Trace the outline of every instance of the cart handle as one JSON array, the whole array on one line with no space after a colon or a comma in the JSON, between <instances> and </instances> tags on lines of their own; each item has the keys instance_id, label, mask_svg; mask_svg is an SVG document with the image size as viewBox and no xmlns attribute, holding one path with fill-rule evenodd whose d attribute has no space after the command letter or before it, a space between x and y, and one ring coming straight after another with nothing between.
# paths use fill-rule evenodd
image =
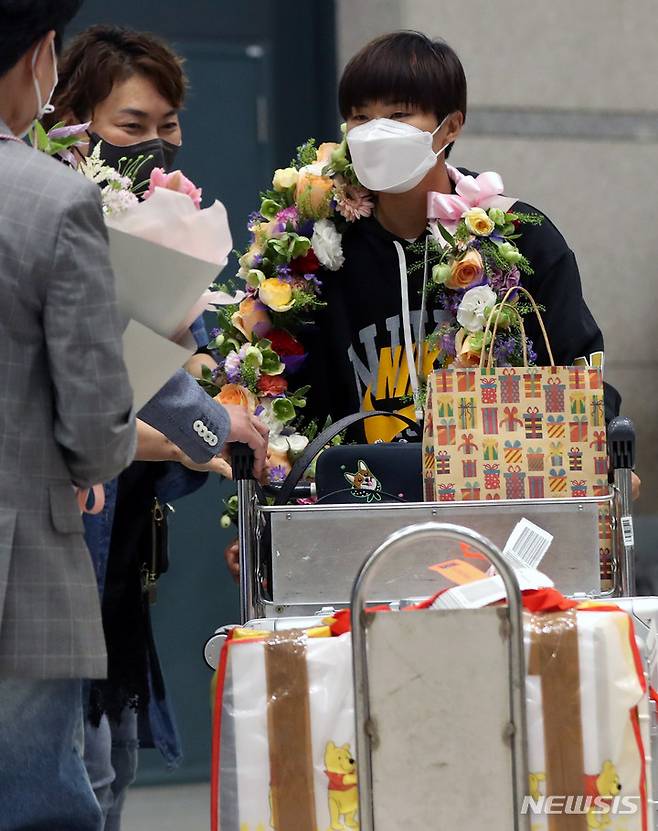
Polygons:
<instances>
[{"instance_id":1,"label":"cart handle","mask_svg":"<svg viewBox=\"0 0 658 831\"><path fill-rule=\"evenodd\" d=\"M359 767L359 814L361 831L375 831L372 795L372 746L367 647L367 626L366 613L367 589L386 555L395 553L403 564L405 551L409 550L409 541L425 542L429 545L445 540L467 543L488 558L501 577L507 594L509 623L510 724L514 727L511 737L515 815L514 831L521 828L521 803L527 789L528 775L526 741L525 664L521 593L513 569L505 560L500 550L489 540L475 531L453 524L429 522L409 526L390 535L363 563L354 582L351 599L351 610L357 762Z\"/></svg>"}]
</instances>

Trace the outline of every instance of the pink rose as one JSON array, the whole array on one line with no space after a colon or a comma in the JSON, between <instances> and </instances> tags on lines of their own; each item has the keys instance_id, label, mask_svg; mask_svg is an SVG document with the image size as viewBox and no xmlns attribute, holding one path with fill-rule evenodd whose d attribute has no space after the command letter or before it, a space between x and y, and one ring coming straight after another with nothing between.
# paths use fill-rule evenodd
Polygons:
<instances>
[{"instance_id":1,"label":"pink rose","mask_svg":"<svg viewBox=\"0 0 658 831\"><path fill-rule=\"evenodd\" d=\"M146 199L152 195L157 187L172 190L189 196L192 200L196 208L200 209L201 205L202 189L198 188L179 170L167 174L162 168L154 168L150 177L149 187L143 198Z\"/></svg>"}]
</instances>

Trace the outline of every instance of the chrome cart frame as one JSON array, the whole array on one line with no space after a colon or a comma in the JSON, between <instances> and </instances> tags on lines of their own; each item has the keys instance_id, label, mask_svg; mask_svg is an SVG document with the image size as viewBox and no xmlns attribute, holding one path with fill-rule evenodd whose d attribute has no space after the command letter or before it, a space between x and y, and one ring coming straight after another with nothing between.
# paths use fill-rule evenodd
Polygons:
<instances>
[{"instance_id":1,"label":"chrome cart frame","mask_svg":"<svg viewBox=\"0 0 658 831\"><path fill-rule=\"evenodd\" d=\"M461 526L432 522L410 526L389 536L366 560L355 579L351 601L352 635L357 757L359 761L359 817L361 831L386 831L401 827L430 827L438 809L444 827L464 827L465 813L470 816L470 827L509 828L519 831L529 825L521 810L528 782L524 644L521 595L514 572L497 547L481 535ZM502 578L508 601L504 608L461 611L427 611L422 615L375 615L365 612L373 577L394 554L397 567L404 570L412 541L433 545L447 540L466 543L490 560ZM437 682L459 694L451 702L451 718L436 718L429 743L422 728L414 737L418 762L411 773L400 759L415 719L422 718L435 695L438 707L444 689L428 688L437 672L449 676ZM483 787L491 789L491 801L480 791L480 805L472 803L476 793L468 794L469 784L480 779L472 774L478 758L484 760L490 771ZM420 668L414 661L409 624L433 644ZM495 662L479 664L483 638L491 640L491 652L507 657L507 667ZM471 625L460 626L458 651L445 637L456 622L468 618ZM490 705L484 712L473 711L473 698L487 688ZM425 795L422 806L403 796L405 792L416 787ZM469 753L452 754L449 749L470 735ZM491 704L497 685L507 703L500 709ZM378 672L372 686L369 679L376 663ZM402 791L395 793L400 778Z\"/></svg>"}]
</instances>

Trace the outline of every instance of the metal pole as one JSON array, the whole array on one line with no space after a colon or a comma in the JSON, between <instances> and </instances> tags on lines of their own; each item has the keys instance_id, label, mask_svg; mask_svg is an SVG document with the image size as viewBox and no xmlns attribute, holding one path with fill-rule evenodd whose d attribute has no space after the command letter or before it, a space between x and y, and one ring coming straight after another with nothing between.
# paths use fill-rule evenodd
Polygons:
<instances>
[{"instance_id":1,"label":"metal pole","mask_svg":"<svg viewBox=\"0 0 658 831\"><path fill-rule=\"evenodd\" d=\"M527 789L528 776L526 739L525 666L521 593L512 568L507 564L498 548L479 533L463 527L444 523L430 522L412 525L392 534L367 558L360 570L353 586L351 602L352 637L356 728L356 741L359 789L359 818L361 831L375 831L372 795L372 728L370 708L367 651L367 622L366 603L368 586L386 554L396 552L399 556L411 539L432 544L442 540L468 543L490 560L501 577L507 594L510 629L509 652L510 688L510 721L513 726L512 745L512 762L514 786L515 830L522 828L521 804Z\"/></svg>"},{"instance_id":2,"label":"metal pole","mask_svg":"<svg viewBox=\"0 0 658 831\"><path fill-rule=\"evenodd\" d=\"M233 476L237 485L238 507L238 524L240 579L240 620L241 624L262 616L262 605L259 600L260 594L257 589L256 546L256 484L253 478L253 453L247 445L234 444L231 453Z\"/></svg>"},{"instance_id":3,"label":"metal pole","mask_svg":"<svg viewBox=\"0 0 658 831\"><path fill-rule=\"evenodd\" d=\"M616 558L619 565L622 598L636 596L636 585L633 520L632 515L632 473L635 455L635 429L632 421L625 417L616 417L608 426L608 441L610 462L614 472L614 485L617 503L615 537Z\"/></svg>"}]
</instances>

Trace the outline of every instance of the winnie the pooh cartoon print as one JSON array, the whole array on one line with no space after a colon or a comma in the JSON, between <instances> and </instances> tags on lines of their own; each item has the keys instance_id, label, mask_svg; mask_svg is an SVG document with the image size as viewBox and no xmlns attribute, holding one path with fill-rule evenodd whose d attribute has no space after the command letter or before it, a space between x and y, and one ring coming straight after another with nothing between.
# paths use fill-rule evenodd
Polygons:
<instances>
[{"instance_id":1,"label":"winnie the pooh cartoon print","mask_svg":"<svg viewBox=\"0 0 658 831\"><path fill-rule=\"evenodd\" d=\"M610 760L605 760L599 775L585 775L585 796L593 798L601 797L612 802L613 798L621 794L622 786L615 764ZM600 831L610 826L612 822L610 812L605 812L593 805L589 810L587 816L587 823L589 831Z\"/></svg>"},{"instance_id":2,"label":"winnie the pooh cartoon print","mask_svg":"<svg viewBox=\"0 0 658 831\"><path fill-rule=\"evenodd\" d=\"M346 829L358 829L359 825L357 820L358 804L358 797L356 764L351 752L349 743L339 747L331 740L327 745L325 751L325 773L328 778L328 799L331 822L329 831L346 831Z\"/></svg>"}]
</instances>

